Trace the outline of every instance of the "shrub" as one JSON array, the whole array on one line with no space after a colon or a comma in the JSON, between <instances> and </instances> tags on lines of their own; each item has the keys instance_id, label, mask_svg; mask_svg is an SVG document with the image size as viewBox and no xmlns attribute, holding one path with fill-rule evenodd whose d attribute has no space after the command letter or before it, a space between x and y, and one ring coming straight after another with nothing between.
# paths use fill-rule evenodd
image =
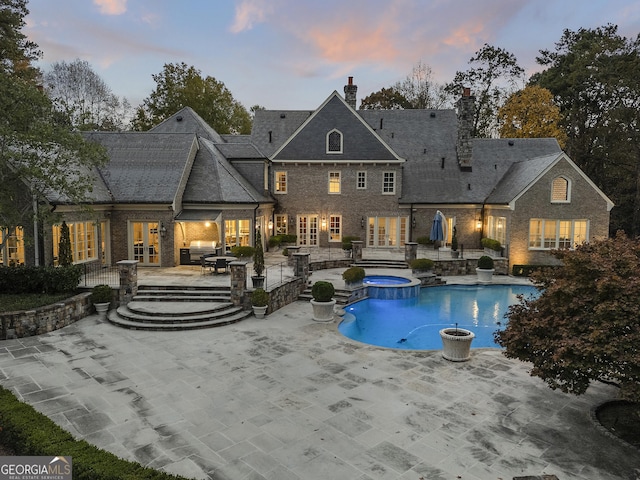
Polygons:
<instances>
[{"instance_id":1,"label":"shrub","mask_svg":"<svg viewBox=\"0 0 640 480\"><path fill-rule=\"evenodd\" d=\"M364 268L355 266L349 268L343 272L342 277L346 284L361 282L365 276L365 272Z\"/></svg>"},{"instance_id":2,"label":"shrub","mask_svg":"<svg viewBox=\"0 0 640 480\"><path fill-rule=\"evenodd\" d=\"M269 296L267 292L262 288L256 288L252 293L251 298L251 302L253 306L262 307L268 305L269 300Z\"/></svg>"},{"instance_id":3,"label":"shrub","mask_svg":"<svg viewBox=\"0 0 640 480\"><path fill-rule=\"evenodd\" d=\"M497 240L489 238L482 238L481 240L481 244L483 248L487 248L496 251L501 251L501 243Z\"/></svg>"},{"instance_id":4,"label":"shrub","mask_svg":"<svg viewBox=\"0 0 640 480\"><path fill-rule=\"evenodd\" d=\"M264 258L264 253L262 244L261 233L258 229L255 236L255 245L253 259L253 268L255 273L258 277L262 276L265 267Z\"/></svg>"},{"instance_id":5,"label":"shrub","mask_svg":"<svg viewBox=\"0 0 640 480\"><path fill-rule=\"evenodd\" d=\"M494 262L492 258L488 256L484 255L486 256L481 256L478 260L478 268L481 269L489 270L494 268Z\"/></svg>"},{"instance_id":6,"label":"shrub","mask_svg":"<svg viewBox=\"0 0 640 480\"><path fill-rule=\"evenodd\" d=\"M424 258L420 258L412 260L410 265L411 269L415 271L429 271L433 270L434 266L434 262L430 259Z\"/></svg>"},{"instance_id":7,"label":"shrub","mask_svg":"<svg viewBox=\"0 0 640 480\"><path fill-rule=\"evenodd\" d=\"M246 258L251 257L254 255L254 251L255 251L254 247L248 246L235 246L231 248L231 252L233 256L240 258Z\"/></svg>"},{"instance_id":8,"label":"shrub","mask_svg":"<svg viewBox=\"0 0 640 480\"><path fill-rule=\"evenodd\" d=\"M295 244L297 239L297 235L287 234L278 234L280 235L275 235L269 238L269 247L275 247L279 246L283 244Z\"/></svg>"},{"instance_id":9,"label":"shrub","mask_svg":"<svg viewBox=\"0 0 640 480\"><path fill-rule=\"evenodd\" d=\"M421 245L426 246L433 245L434 243L433 239L432 241L428 236L417 237L417 243Z\"/></svg>"},{"instance_id":10,"label":"shrub","mask_svg":"<svg viewBox=\"0 0 640 480\"><path fill-rule=\"evenodd\" d=\"M93 287L91 295L91 300L93 304L100 303L111 303L113 296L112 288L108 285L101 284L103 285L97 285Z\"/></svg>"},{"instance_id":11,"label":"shrub","mask_svg":"<svg viewBox=\"0 0 640 480\"><path fill-rule=\"evenodd\" d=\"M327 302L331 301L335 293L334 287L332 283L324 281L316 281L312 287L312 295L314 300L318 302Z\"/></svg>"},{"instance_id":12,"label":"shrub","mask_svg":"<svg viewBox=\"0 0 640 480\"><path fill-rule=\"evenodd\" d=\"M268 244L270 248L274 248L280 246L281 242L281 237L278 235L274 236L271 236L268 241Z\"/></svg>"},{"instance_id":13,"label":"shrub","mask_svg":"<svg viewBox=\"0 0 640 480\"><path fill-rule=\"evenodd\" d=\"M458 249L457 229L456 227L453 227L452 234L451 250L453 251L457 251Z\"/></svg>"},{"instance_id":14,"label":"shrub","mask_svg":"<svg viewBox=\"0 0 640 480\"><path fill-rule=\"evenodd\" d=\"M352 241L358 241L360 237L354 236L344 236L342 239L342 249L345 250L351 250L352 248Z\"/></svg>"},{"instance_id":15,"label":"shrub","mask_svg":"<svg viewBox=\"0 0 640 480\"><path fill-rule=\"evenodd\" d=\"M82 271L80 266L74 265L62 267L29 267L25 266L11 267L0 267L0 290L4 293L22 294L23 293L44 293L53 294L58 293L75 292L80 281Z\"/></svg>"},{"instance_id":16,"label":"shrub","mask_svg":"<svg viewBox=\"0 0 640 480\"><path fill-rule=\"evenodd\" d=\"M289 256L289 252L287 248L284 248L282 251L283 256L287 256L287 257Z\"/></svg>"}]
</instances>

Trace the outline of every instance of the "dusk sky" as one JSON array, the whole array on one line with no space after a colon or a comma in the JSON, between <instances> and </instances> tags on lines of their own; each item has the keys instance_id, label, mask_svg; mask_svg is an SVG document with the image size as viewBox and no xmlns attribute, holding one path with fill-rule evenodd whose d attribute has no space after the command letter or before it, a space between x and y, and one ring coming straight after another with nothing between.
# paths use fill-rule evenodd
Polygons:
<instances>
[{"instance_id":1,"label":"dusk sky","mask_svg":"<svg viewBox=\"0 0 640 480\"><path fill-rule=\"evenodd\" d=\"M126 97L135 108L157 86L151 76L161 72L165 63L183 62L224 83L236 99L248 108L256 104L272 109L315 109L335 90L342 94L348 76L353 76L358 88L358 102L370 93L404 79L419 61L431 67L435 82L451 82L456 71L469 69L468 60L486 43L512 52L529 76L539 69L534 60L540 49L553 49L564 29L595 28L609 23L617 25L619 34L634 39L640 32L640 1L633 0L321 0L29 0L26 33L45 53L40 65L46 72L52 62L85 59L117 95Z\"/></svg>"}]
</instances>

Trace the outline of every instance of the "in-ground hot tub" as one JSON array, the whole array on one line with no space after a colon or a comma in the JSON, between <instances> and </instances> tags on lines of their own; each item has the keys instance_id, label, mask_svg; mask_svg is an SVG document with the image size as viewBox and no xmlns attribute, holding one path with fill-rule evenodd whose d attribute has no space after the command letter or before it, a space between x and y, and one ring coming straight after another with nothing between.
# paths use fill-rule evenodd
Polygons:
<instances>
[{"instance_id":1,"label":"in-ground hot tub","mask_svg":"<svg viewBox=\"0 0 640 480\"><path fill-rule=\"evenodd\" d=\"M405 299L418 297L420 293L420 282L419 280L396 276L386 275L371 275L364 277L363 284L368 288L368 297L378 299Z\"/></svg>"}]
</instances>

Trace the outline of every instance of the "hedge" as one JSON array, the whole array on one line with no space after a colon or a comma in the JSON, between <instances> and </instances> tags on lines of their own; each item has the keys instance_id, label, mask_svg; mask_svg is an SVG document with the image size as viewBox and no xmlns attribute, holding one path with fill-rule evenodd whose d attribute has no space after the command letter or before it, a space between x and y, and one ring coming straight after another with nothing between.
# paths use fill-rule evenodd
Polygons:
<instances>
[{"instance_id":1,"label":"hedge","mask_svg":"<svg viewBox=\"0 0 640 480\"><path fill-rule=\"evenodd\" d=\"M40 293L54 294L58 293L73 292L77 289L82 273L81 267L77 265L60 267L33 267L29 266L7 267L0 267L0 291L9 294Z\"/></svg>"}]
</instances>

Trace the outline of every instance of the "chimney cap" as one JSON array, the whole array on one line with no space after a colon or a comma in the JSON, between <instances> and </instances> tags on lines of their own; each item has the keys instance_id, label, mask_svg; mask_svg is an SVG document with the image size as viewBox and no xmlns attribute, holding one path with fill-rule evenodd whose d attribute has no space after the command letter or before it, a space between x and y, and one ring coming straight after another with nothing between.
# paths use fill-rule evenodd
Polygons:
<instances>
[{"instance_id":1,"label":"chimney cap","mask_svg":"<svg viewBox=\"0 0 640 480\"><path fill-rule=\"evenodd\" d=\"M349 76L348 79L348 85L353 85L353 76Z\"/></svg>"},{"instance_id":2,"label":"chimney cap","mask_svg":"<svg viewBox=\"0 0 640 480\"><path fill-rule=\"evenodd\" d=\"M463 87L463 97L469 97L471 95L471 91L470 87Z\"/></svg>"}]
</instances>

